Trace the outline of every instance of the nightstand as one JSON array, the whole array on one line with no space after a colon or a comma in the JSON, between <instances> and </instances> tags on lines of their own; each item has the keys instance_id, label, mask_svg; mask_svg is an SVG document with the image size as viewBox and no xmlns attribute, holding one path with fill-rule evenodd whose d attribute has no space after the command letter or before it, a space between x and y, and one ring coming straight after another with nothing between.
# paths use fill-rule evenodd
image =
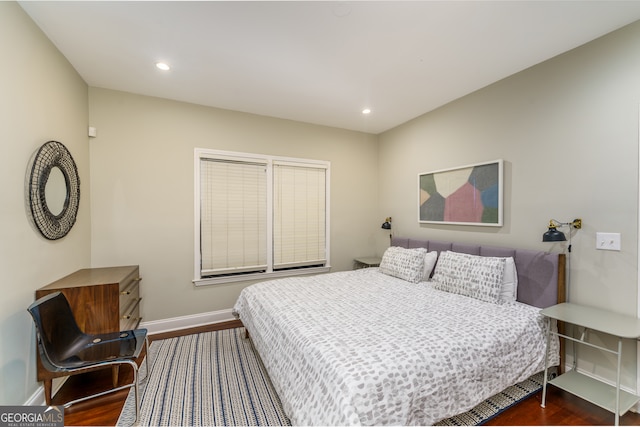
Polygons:
<instances>
[{"instance_id":1,"label":"nightstand","mask_svg":"<svg viewBox=\"0 0 640 427\"><path fill-rule=\"evenodd\" d=\"M570 303L562 303L542 310L541 313L548 318L574 325L584 329L581 338L576 338L562 334L553 330L550 321L547 333L547 349L552 335L613 354L617 356L617 370L615 387L588 376L578 373L576 367L577 361L574 354L574 365L573 369L551 380L547 380L548 368L548 353L545 362L545 371L541 406L545 408L547 384L552 384L556 386L603 408L615 414L615 425L619 425L619 416L625 413L640 400L640 396L620 390L620 381L622 350L623 339L640 339L640 319L634 317L594 308ZM618 344L616 350L588 342L585 337L588 330L594 330L618 337Z\"/></svg>"},{"instance_id":2,"label":"nightstand","mask_svg":"<svg viewBox=\"0 0 640 427\"><path fill-rule=\"evenodd\" d=\"M378 267L381 261L381 257L360 257L355 259L354 260L354 269L374 267Z\"/></svg>"}]
</instances>

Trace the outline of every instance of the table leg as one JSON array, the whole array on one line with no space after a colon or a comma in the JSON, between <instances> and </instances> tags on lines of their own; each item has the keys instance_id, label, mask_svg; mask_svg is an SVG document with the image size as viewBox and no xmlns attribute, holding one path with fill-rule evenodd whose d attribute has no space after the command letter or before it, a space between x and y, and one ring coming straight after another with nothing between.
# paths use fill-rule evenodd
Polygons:
<instances>
[{"instance_id":1,"label":"table leg","mask_svg":"<svg viewBox=\"0 0 640 427\"><path fill-rule=\"evenodd\" d=\"M52 380L53 379L49 378L43 380L45 399L45 401L48 406L51 406L52 396Z\"/></svg>"},{"instance_id":2,"label":"table leg","mask_svg":"<svg viewBox=\"0 0 640 427\"><path fill-rule=\"evenodd\" d=\"M552 324L552 319L548 319L548 323L546 343L545 364L543 379L543 391L541 405L542 408L545 408L546 402L546 397L548 378L548 371L549 355L550 339Z\"/></svg>"},{"instance_id":3,"label":"table leg","mask_svg":"<svg viewBox=\"0 0 640 427\"><path fill-rule=\"evenodd\" d=\"M619 425L620 405L620 388L621 366L622 340L620 337L618 340L617 367L616 382L616 393L615 416L615 425L617 426Z\"/></svg>"},{"instance_id":4,"label":"table leg","mask_svg":"<svg viewBox=\"0 0 640 427\"><path fill-rule=\"evenodd\" d=\"M116 388L118 384L119 370L119 366L117 365L113 365L112 368L112 379L113 387Z\"/></svg>"}]
</instances>

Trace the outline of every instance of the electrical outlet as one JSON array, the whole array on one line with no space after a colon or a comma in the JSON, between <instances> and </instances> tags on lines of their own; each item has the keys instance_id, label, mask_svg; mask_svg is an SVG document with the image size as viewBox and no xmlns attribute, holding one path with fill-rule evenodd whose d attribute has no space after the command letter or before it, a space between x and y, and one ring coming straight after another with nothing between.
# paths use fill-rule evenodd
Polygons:
<instances>
[{"instance_id":1,"label":"electrical outlet","mask_svg":"<svg viewBox=\"0 0 640 427\"><path fill-rule=\"evenodd\" d=\"M604 250L621 251L621 237L620 233L608 233L596 232L596 249L600 250Z\"/></svg>"}]
</instances>

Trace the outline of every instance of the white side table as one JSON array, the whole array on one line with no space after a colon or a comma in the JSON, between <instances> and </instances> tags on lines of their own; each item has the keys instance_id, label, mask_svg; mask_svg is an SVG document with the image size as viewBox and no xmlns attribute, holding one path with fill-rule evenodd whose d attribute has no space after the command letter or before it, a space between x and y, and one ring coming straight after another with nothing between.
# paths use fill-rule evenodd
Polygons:
<instances>
[{"instance_id":1,"label":"white side table","mask_svg":"<svg viewBox=\"0 0 640 427\"><path fill-rule=\"evenodd\" d=\"M574 355L574 368L567 372L551 380L547 380L548 368L548 353L545 363L545 369L542 402L541 406L545 408L547 384L552 384L579 397L610 411L615 414L615 425L619 425L619 417L625 413L640 400L640 396L620 390L620 381L622 350L623 339L640 339L640 319L612 312L570 303L562 303L542 310L541 313L546 317L584 328L584 332L579 339L553 331L550 322L547 334L547 349L552 334L565 339L610 353L617 355L617 370L615 387L588 376L578 373L576 367L577 362ZM585 341L586 330L594 330L618 337L617 351Z\"/></svg>"},{"instance_id":2,"label":"white side table","mask_svg":"<svg viewBox=\"0 0 640 427\"><path fill-rule=\"evenodd\" d=\"M361 257L354 259L354 269L364 268L375 267L379 266L381 259L380 257Z\"/></svg>"}]
</instances>

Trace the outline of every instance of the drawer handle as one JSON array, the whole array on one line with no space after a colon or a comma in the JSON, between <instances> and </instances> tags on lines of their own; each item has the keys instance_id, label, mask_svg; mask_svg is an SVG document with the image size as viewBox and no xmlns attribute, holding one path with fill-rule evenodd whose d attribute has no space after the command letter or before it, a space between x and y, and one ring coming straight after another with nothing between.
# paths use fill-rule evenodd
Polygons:
<instances>
[{"instance_id":1,"label":"drawer handle","mask_svg":"<svg viewBox=\"0 0 640 427\"><path fill-rule=\"evenodd\" d=\"M134 314L137 314L135 308L140 304L141 298L138 298L133 305L130 305L128 309L129 313L127 314L123 314L120 319L127 320L131 319Z\"/></svg>"}]
</instances>

